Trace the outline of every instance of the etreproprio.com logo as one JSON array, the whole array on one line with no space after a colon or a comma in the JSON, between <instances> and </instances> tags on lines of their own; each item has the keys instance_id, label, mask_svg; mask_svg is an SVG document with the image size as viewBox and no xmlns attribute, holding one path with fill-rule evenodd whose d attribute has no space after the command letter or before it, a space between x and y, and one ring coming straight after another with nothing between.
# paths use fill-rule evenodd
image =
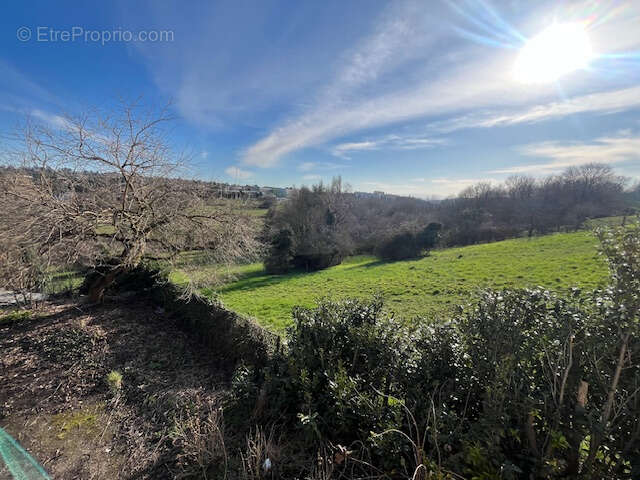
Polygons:
<instances>
[{"instance_id":1,"label":"etreproprio.com logo","mask_svg":"<svg viewBox=\"0 0 640 480\"><path fill-rule=\"evenodd\" d=\"M127 42L173 42L175 33L171 30L146 30L134 31L118 28L107 30L96 30L86 29L80 26L75 26L65 29L59 29L48 26L39 26L32 28L25 26L21 26L16 31L16 36L18 40L24 42L33 41L43 43L57 43L78 42L97 43L104 45L108 43Z\"/></svg>"}]
</instances>

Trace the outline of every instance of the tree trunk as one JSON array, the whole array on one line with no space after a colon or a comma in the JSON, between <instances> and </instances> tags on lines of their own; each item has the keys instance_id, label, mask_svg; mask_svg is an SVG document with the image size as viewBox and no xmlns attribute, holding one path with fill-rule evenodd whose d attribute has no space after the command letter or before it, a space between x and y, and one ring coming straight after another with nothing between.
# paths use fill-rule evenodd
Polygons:
<instances>
[{"instance_id":1,"label":"tree trunk","mask_svg":"<svg viewBox=\"0 0 640 480\"><path fill-rule=\"evenodd\" d=\"M105 291L112 285L116 277L122 270L121 266L117 268L115 268L100 276L89 286L88 294L90 302L95 303L101 303L103 300Z\"/></svg>"},{"instance_id":2,"label":"tree trunk","mask_svg":"<svg viewBox=\"0 0 640 480\"><path fill-rule=\"evenodd\" d=\"M576 402L574 412L574 429L568 433L567 438L569 445L567 456L567 466L565 472L565 477L574 478L579 475L580 465L580 447L584 439L584 435L579 425L587 423L586 412L586 407L589 384L583 380L581 380L578 388Z\"/></svg>"},{"instance_id":3,"label":"tree trunk","mask_svg":"<svg viewBox=\"0 0 640 480\"><path fill-rule=\"evenodd\" d=\"M528 446L531 453L538 459L540 455L538 448L536 438L535 428L534 424L535 420L532 412L529 412L527 416L526 426L525 429L528 442Z\"/></svg>"},{"instance_id":4,"label":"tree trunk","mask_svg":"<svg viewBox=\"0 0 640 480\"><path fill-rule=\"evenodd\" d=\"M624 336L621 343L616 367L609 389L607 400L603 408L600 420L600 428L601 432L594 432L591 440L589 453L585 465L585 469L590 469L594 462L601 443L603 439L603 432L607 428L607 423L611 414L616 393L623 368L631 334L628 331Z\"/></svg>"}]
</instances>

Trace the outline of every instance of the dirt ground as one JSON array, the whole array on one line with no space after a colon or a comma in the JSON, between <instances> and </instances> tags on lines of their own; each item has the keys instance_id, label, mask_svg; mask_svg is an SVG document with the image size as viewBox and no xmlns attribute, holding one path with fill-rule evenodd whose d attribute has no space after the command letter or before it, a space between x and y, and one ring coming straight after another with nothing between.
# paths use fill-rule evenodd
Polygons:
<instances>
[{"instance_id":1,"label":"dirt ground","mask_svg":"<svg viewBox=\"0 0 640 480\"><path fill-rule=\"evenodd\" d=\"M130 299L120 302L94 307L70 302L45 303L40 309L13 321L1 321L7 311L0 310L0 426L17 439L24 448L34 456L54 479L174 478L180 474L180 447L173 434L175 423L185 412L218 402L225 392L225 378L208 359L207 354L194 338L177 329L162 311L141 300ZM122 375L121 385L106 378L114 370ZM11 477L0 467L0 479Z\"/></svg>"}]
</instances>

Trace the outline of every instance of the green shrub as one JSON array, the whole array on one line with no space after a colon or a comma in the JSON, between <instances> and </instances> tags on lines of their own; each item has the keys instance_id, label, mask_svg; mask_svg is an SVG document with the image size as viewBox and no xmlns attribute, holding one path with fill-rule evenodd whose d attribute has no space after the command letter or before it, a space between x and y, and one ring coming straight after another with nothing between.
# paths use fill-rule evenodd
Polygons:
<instances>
[{"instance_id":1,"label":"green shrub","mask_svg":"<svg viewBox=\"0 0 640 480\"><path fill-rule=\"evenodd\" d=\"M271 240L269 255L265 258L264 265L267 272L271 274L278 274L285 273L291 269L295 247L291 230L285 228L278 231Z\"/></svg>"},{"instance_id":2,"label":"green shrub","mask_svg":"<svg viewBox=\"0 0 640 480\"><path fill-rule=\"evenodd\" d=\"M4 315L0 316L0 326L5 325L12 325L19 322L32 318L32 312L28 310L16 310Z\"/></svg>"},{"instance_id":3,"label":"green shrub","mask_svg":"<svg viewBox=\"0 0 640 480\"><path fill-rule=\"evenodd\" d=\"M463 308L450 323L415 322L420 326L408 328L384 313L381 301L321 302L317 309L295 309L293 326L287 333L287 351L280 354L266 371L264 386L252 385L250 391L266 390L272 412L300 428L310 445L357 445L369 464L395 478L410 478L420 465L420 475L448 471L476 479L561 478L637 478L640 471L640 366L635 353L640 347L640 236L637 227L601 234L602 250L609 260L612 277L610 288L586 294L575 289L562 296L540 288L484 292L475 305Z\"/></svg>"},{"instance_id":4,"label":"green shrub","mask_svg":"<svg viewBox=\"0 0 640 480\"><path fill-rule=\"evenodd\" d=\"M370 431L388 426L396 417L399 409L389 405L382 393L390 394L394 378L398 376L405 347L403 339L399 336L396 322L382 313L382 303L377 300L371 302L349 301L336 303L324 301L315 309L297 308L294 312L294 326L289 329L286 355L280 358L271 373L271 396L277 398L278 409L284 408L291 415L299 419L310 436L329 437L343 441L366 440Z\"/></svg>"},{"instance_id":5,"label":"green shrub","mask_svg":"<svg viewBox=\"0 0 640 480\"><path fill-rule=\"evenodd\" d=\"M107 383L110 389L114 392L119 392L122 387L122 374L116 370L110 372L107 376Z\"/></svg>"},{"instance_id":6,"label":"green shrub","mask_svg":"<svg viewBox=\"0 0 640 480\"><path fill-rule=\"evenodd\" d=\"M337 248L329 246L326 250L314 253L310 253L296 254L293 259L293 266L298 269L306 271L313 271L325 269L340 264L346 255Z\"/></svg>"},{"instance_id":7,"label":"green shrub","mask_svg":"<svg viewBox=\"0 0 640 480\"><path fill-rule=\"evenodd\" d=\"M556 455L562 453L547 447L555 436L569 437L570 429L562 414L568 407L569 399L575 399L582 378L568 363L568 350L584 338L589 313L581 304L576 291L573 298L563 299L543 290L536 289L485 293L476 308L460 316L458 323L467 365L466 392L472 398L467 407L470 424L466 437L460 438L468 463L465 467L477 473L477 452L482 451L486 458L480 470L500 472L508 468L533 475L542 471L549 476L562 473L547 466L559 464Z\"/></svg>"},{"instance_id":8,"label":"green shrub","mask_svg":"<svg viewBox=\"0 0 640 480\"><path fill-rule=\"evenodd\" d=\"M434 222L431 222L421 231L416 235L418 243L425 249L429 249L434 248L438 244L440 237L440 233L442 229L442 224Z\"/></svg>"},{"instance_id":9,"label":"green shrub","mask_svg":"<svg viewBox=\"0 0 640 480\"><path fill-rule=\"evenodd\" d=\"M392 237L381 245L377 250L377 256L385 260L393 261L414 258L420 255L423 250L417 241L415 234L411 232L403 232Z\"/></svg>"},{"instance_id":10,"label":"green shrub","mask_svg":"<svg viewBox=\"0 0 640 480\"><path fill-rule=\"evenodd\" d=\"M426 251L436 246L439 240L442 224L432 222L422 230L416 233L408 231L397 234L383 242L380 245L376 250L377 256L385 260L393 261L414 258L418 257Z\"/></svg>"}]
</instances>

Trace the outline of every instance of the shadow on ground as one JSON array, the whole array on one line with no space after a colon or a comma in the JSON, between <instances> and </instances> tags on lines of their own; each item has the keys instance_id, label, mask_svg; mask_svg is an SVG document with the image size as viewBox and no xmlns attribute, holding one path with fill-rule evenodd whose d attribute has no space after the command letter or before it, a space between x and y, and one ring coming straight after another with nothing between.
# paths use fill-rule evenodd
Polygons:
<instances>
[{"instance_id":1,"label":"shadow on ground","mask_svg":"<svg viewBox=\"0 0 640 480\"><path fill-rule=\"evenodd\" d=\"M171 430L183 411L196 405L217 402L225 390L228 378L212 364L207 351L192 338L175 327L163 312L142 301L91 307L74 303L46 303L29 317L0 326L0 425L19 441L44 467L53 478L101 479L106 478L174 478L178 470L178 450L171 438ZM122 373L121 388L108 385L107 376L112 370Z\"/></svg>"}]
</instances>

